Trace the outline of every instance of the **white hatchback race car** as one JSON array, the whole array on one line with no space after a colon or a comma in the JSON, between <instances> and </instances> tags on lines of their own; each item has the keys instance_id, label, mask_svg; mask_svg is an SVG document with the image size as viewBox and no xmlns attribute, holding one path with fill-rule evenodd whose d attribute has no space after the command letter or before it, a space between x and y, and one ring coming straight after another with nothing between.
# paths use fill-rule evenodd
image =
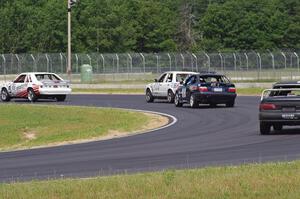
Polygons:
<instances>
[{"instance_id":1,"label":"white hatchback race car","mask_svg":"<svg viewBox=\"0 0 300 199\"><path fill-rule=\"evenodd\" d=\"M170 71L164 73L160 76L158 80L156 78L154 83L151 83L147 85L145 91L146 97L146 101L149 102L153 102L155 98L156 99L167 99L169 103L173 103L174 101L175 96L175 92L177 88L180 84L180 81L182 81L188 76L194 74L198 74L194 72L184 71Z\"/></svg>"},{"instance_id":2,"label":"white hatchback race car","mask_svg":"<svg viewBox=\"0 0 300 199\"><path fill-rule=\"evenodd\" d=\"M23 73L18 76L14 81L6 83L1 86L1 101L10 101L11 98L28 98L29 101L34 102L38 99L55 99L58 101L63 101L66 99L66 95L71 94L71 89L69 83L57 75L53 73L42 73Z\"/></svg>"}]
</instances>

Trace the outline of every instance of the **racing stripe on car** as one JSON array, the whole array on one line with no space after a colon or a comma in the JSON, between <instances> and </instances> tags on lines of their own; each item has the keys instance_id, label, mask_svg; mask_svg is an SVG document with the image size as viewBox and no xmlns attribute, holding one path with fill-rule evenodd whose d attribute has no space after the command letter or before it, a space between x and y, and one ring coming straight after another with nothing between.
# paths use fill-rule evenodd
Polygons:
<instances>
[{"instance_id":1,"label":"racing stripe on car","mask_svg":"<svg viewBox=\"0 0 300 199\"><path fill-rule=\"evenodd\" d=\"M25 97L27 94L27 89L26 89L24 90L23 90L16 94L17 97Z\"/></svg>"},{"instance_id":2,"label":"racing stripe on car","mask_svg":"<svg viewBox=\"0 0 300 199\"><path fill-rule=\"evenodd\" d=\"M36 95L40 95L39 88L39 86L33 86L33 90Z\"/></svg>"}]
</instances>

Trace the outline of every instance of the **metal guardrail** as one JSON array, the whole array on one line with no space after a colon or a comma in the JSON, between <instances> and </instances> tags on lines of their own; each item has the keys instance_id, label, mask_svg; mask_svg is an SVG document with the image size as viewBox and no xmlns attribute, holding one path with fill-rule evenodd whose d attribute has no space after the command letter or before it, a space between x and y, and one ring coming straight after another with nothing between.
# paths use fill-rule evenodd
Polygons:
<instances>
[{"instance_id":1,"label":"metal guardrail","mask_svg":"<svg viewBox=\"0 0 300 199\"><path fill-rule=\"evenodd\" d=\"M208 53L204 52L194 53L161 53L157 54L141 53L107 54L94 53L86 54L78 54L74 53L72 56L72 74L80 74L80 65L87 64L92 65L94 74L118 74L147 73L156 74L171 70L208 71L218 71L238 80L277 79L300 79L299 52L295 52L291 51L287 52L280 51L274 52L269 51L263 52L248 51L250 52L216 53ZM0 75L17 74L23 72L53 72L65 75L67 66L67 58L65 53L45 53L43 54L4 54L0 55Z\"/></svg>"}]
</instances>

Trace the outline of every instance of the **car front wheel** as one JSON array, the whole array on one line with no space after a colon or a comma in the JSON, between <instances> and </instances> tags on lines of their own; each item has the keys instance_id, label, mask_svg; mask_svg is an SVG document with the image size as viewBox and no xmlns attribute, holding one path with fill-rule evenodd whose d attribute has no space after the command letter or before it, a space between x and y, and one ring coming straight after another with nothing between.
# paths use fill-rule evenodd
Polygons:
<instances>
[{"instance_id":1,"label":"car front wheel","mask_svg":"<svg viewBox=\"0 0 300 199\"><path fill-rule=\"evenodd\" d=\"M263 122L260 122L260 131L261 135L266 135L270 133L271 125L267 123Z\"/></svg>"},{"instance_id":2,"label":"car front wheel","mask_svg":"<svg viewBox=\"0 0 300 199\"><path fill-rule=\"evenodd\" d=\"M154 101L154 98L150 90L148 89L147 88L146 95L146 101L149 103Z\"/></svg>"},{"instance_id":3,"label":"car front wheel","mask_svg":"<svg viewBox=\"0 0 300 199\"><path fill-rule=\"evenodd\" d=\"M6 102L9 101L10 101L10 97L8 91L6 89L2 89L1 94L1 100Z\"/></svg>"}]
</instances>

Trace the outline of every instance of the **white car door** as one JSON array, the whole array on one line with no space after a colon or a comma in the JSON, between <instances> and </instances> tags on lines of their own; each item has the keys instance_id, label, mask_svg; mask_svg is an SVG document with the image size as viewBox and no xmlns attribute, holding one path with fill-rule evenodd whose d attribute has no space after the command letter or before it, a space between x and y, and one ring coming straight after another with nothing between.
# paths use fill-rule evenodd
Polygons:
<instances>
[{"instance_id":1,"label":"white car door","mask_svg":"<svg viewBox=\"0 0 300 199\"><path fill-rule=\"evenodd\" d=\"M162 84L164 81L166 77L167 73L163 73L165 74L162 74L156 82L155 81L152 91L153 89L153 95L156 96L161 96L161 91L162 87L161 89Z\"/></svg>"},{"instance_id":2,"label":"white car door","mask_svg":"<svg viewBox=\"0 0 300 199\"><path fill-rule=\"evenodd\" d=\"M13 81L13 82L11 86L11 92L13 96L21 97L25 97L27 93L27 83L25 82L26 76L27 75L23 74L19 76Z\"/></svg>"},{"instance_id":3,"label":"white car door","mask_svg":"<svg viewBox=\"0 0 300 199\"><path fill-rule=\"evenodd\" d=\"M164 80L161 84L160 87L161 87L160 92L160 96L167 97L167 94L168 90L172 85L173 73L167 73L167 74Z\"/></svg>"}]
</instances>

